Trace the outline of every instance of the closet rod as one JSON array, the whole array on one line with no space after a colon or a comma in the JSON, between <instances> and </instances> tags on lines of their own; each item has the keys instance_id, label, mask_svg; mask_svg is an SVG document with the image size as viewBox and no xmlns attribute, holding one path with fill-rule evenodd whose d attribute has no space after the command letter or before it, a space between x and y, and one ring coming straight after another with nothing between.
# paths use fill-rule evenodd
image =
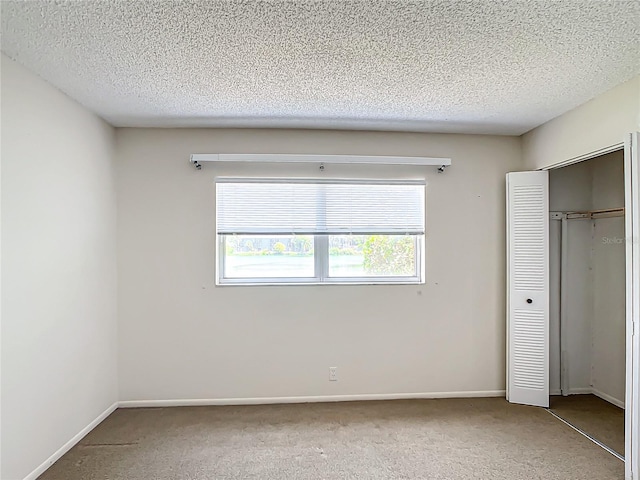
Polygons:
<instances>
[{"instance_id":1,"label":"closet rod","mask_svg":"<svg viewBox=\"0 0 640 480\"><path fill-rule=\"evenodd\" d=\"M587 218L592 219L613 217L624 216L625 210L624 208L616 208L612 209L604 209L588 211L576 212L568 212L566 215L567 219L572 219Z\"/></svg>"}]
</instances>

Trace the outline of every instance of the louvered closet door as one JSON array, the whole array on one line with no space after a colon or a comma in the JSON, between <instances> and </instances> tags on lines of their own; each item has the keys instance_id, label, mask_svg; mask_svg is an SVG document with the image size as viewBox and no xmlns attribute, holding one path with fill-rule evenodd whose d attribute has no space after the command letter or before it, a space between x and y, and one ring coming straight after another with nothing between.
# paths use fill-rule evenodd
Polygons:
<instances>
[{"instance_id":1,"label":"louvered closet door","mask_svg":"<svg viewBox=\"0 0 640 480\"><path fill-rule=\"evenodd\" d=\"M509 402L538 406L548 407L549 401L549 247L548 172L544 171L507 173L507 268L508 272L507 287L507 398Z\"/></svg>"}]
</instances>

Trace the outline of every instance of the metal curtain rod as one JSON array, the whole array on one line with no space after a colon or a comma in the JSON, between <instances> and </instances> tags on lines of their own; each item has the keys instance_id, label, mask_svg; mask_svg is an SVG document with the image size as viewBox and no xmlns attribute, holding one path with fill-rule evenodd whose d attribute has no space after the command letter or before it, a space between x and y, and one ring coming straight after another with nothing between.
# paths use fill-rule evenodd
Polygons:
<instances>
[{"instance_id":1,"label":"metal curtain rod","mask_svg":"<svg viewBox=\"0 0 640 480\"><path fill-rule=\"evenodd\" d=\"M591 219L604 218L624 216L625 212L625 208L615 208L611 209L603 209L586 211L576 212L567 212L566 215L567 219L582 219L586 218Z\"/></svg>"},{"instance_id":2,"label":"metal curtain rod","mask_svg":"<svg viewBox=\"0 0 640 480\"><path fill-rule=\"evenodd\" d=\"M335 155L282 154L221 154L191 154L190 161L199 171L204 162L213 162L217 163L226 162L289 163L317 163L322 172L325 168L325 164L354 164L377 165L400 165L423 166L436 166L439 173L444 172L445 168L451 165L451 158L393 156Z\"/></svg>"}]
</instances>

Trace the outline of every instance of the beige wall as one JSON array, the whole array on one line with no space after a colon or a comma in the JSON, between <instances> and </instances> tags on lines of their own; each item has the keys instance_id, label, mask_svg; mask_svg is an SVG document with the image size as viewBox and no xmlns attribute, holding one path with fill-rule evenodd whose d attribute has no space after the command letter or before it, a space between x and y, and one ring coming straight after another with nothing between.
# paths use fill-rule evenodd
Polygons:
<instances>
[{"instance_id":1,"label":"beige wall","mask_svg":"<svg viewBox=\"0 0 640 480\"><path fill-rule=\"evenodd\" d=\"M2 431L2 479L14 480L26 478L117 400L116 267L116 209L113 158L114 132L110 126L22 67L2 55L1 65L2 121L1 141L2 169L2 307L1 343L2 351L1 401Z\"/></svg>"},{"instance_id":2,"label":"beige wall","mask_svg":"<svg viewBox=\"0 0 640 480\"><path fill-rule=\"evenodd\" d=\"M620 85L584 104L526 133L522 138L523 156L527 169L541 169L624 142L627 134L640 129L640 75Z\"/></svg>"},{"instance_id":3,"label":"beige wall","mask_svg":"<svg viewBox=\"0 0 640 480\"><path fill-rule=\"evenodd\" d=\"M513 137L324 131L150 129L117 129L118 192L119 364L121 400L207 399L446 392L494 392L504 389L505 353L505 172L521 169L520 139ZM230 153L325 153L432 156L451 157L454 165L439 175L434 167L329 166L322 176L427 177L426 285L394 286L294 286L214 287L214 175L318 175L317 166L206 165L198 172L187 162L191 153ZM338 382L328 382L328 366L338 366Z\"/></svg>"}]
</instances>

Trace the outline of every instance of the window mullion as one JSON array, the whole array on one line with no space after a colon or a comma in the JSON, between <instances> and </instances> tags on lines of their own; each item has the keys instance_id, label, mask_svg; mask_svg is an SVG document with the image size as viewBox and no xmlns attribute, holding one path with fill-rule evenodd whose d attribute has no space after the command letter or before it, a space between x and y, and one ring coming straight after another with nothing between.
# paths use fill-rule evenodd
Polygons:
<instances>
[{"instance_id":1,"label":"window mullion","mask_svg":"<svg viewBox=\"0 0 640 480\"><path fill-rule=\"evenodd\" d=\"M319 282L325 282L328 274L328 235L317 234L314 236L315 242L316 276L318 277ZM316 203L316 226L317 232L324 232L327 228L327 202L326 191L323 187L317 190Z\"/></svg>"},{"instance_id":2,"label":"window mullion","mask_svg":"<svg viewBox=\"0 0 640 480\"><path fill-rule=\"evenodd\" d=\"M320 282L324 282L328 276L328 263L329 259L328 250L328 235L315 235L314 248L315 265L316 271L316 276Z\"/></svg>"},{"instance_id":3,"label":"window mullion","mask_svg":"<svg viewBox=\"0 0 640 480\"><path fill-rule=\"evenodd\" d=\"M217 235L218 239L218 244L219 254L217 255L218 259L218 281L222 281L226 275L225 262L226 264L226 235Z\"/></svg>"}]
</instances>

